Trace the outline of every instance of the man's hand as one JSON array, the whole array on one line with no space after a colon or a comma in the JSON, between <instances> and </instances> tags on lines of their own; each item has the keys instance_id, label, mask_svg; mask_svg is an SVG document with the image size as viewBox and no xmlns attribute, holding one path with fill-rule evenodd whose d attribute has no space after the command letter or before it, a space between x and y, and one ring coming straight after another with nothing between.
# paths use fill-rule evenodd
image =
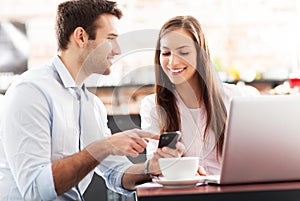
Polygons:
<instances>
[{"instance_id":1,"label":"man's hand","mask_svg":"<svg viewBox=\"0 0 300 201\"><path fill-rule=\"evenodd\" d=\"M159 139L159 135L157 135L138 129L131 129L133 130L129 130L114 134L111 136L107 138L107 140L111 146L110 145L111 149L110 153L113 155L127 155L132 157L136 157L141 153L143 152L147 145L148 139L150 138L155 139Z\"/></svg>"}]
</instances>

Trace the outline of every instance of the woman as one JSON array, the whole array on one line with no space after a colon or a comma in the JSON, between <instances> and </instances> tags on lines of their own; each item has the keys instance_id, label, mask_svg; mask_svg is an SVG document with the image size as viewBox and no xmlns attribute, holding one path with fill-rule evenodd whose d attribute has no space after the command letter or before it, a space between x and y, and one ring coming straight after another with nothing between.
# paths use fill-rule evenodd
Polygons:
<instances>
[{"instance_id":1,"label":"woman","mask_svg":"<svg viewBox=\"0 0 300 201\"><path fill-rule=\"evenodd\" d=\"M225 126L230 99L235 96L242 96L249 95L249 92L240 87L220 82L211 62L209 50L199 22L194 17L188 16L177 16L166 22L161 28L157 42L155 56L155 77L156 75L155 93L144 98L141 104L141 123L142 129L154 132L176 131L178 130L182 132L181 140L184 144L186 148L185 156L195 156L199 157L200 165L206 170L207 174L219 174L220 168L220 158L222 154ZM147 147L147 155L154 153L157 148L157 141L151 141ZM256 90L256 94L260 94Z\"/></svg>"}]
</instances>

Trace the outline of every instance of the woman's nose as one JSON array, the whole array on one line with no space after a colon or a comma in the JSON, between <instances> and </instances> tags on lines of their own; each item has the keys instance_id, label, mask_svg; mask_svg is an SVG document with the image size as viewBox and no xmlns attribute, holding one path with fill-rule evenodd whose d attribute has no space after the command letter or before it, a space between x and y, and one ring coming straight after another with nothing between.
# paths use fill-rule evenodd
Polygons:
<instances>
[{"instance_id":1,"label":"woman's nose","mask_svg":"<svg viewBox=\"0 0 300 201\"><path fill-rule=\"evenodd\" d=\"M169 64L170 66L174 66L178 65L180 60L178 55L174 54L171 54L169 58Z\"/></svg>"}]
</instances>

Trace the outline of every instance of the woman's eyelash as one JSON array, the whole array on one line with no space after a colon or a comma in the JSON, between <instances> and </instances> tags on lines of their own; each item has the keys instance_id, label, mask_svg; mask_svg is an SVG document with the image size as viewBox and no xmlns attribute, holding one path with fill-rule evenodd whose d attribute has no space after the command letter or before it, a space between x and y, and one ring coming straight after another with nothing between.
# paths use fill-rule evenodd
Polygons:
<instances>
[{"instance_id":1,"label":"woman's eyelash","mask_svg":"<svg viewBox=\"0 0 300 201\"><path fill-rule=\"evenodd\" d=\"M164 56L166 56L170 55L170 52L162 52L161 54Z\"/></svg>"},{"instance_id":2,"label":"woman's eyelash","mask_svg":"<svg viewBox=\"0 0 300 201\"><path fill-rule=\"evenodd\" d=\"M167 56L171 54L170 52L163 52L161 53L163 56ZM190 52L180 52L179 54L183 56L186 55L190 54L188 53Z\"/></svg>"}]
</instances>

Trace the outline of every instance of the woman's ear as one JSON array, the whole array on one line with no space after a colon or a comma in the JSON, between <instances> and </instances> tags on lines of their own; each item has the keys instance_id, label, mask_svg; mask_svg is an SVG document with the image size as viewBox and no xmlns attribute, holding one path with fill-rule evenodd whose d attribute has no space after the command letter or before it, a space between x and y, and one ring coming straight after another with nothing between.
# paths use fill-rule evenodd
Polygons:
<instances>
[{"instance_id":1,"label":"woman's ear","mask_svg":"<svg viewBox=\"0 0 300 201\"><path fill-rule=\"evenodd\" d=\"M77 27L74 31L73 33L73 37L75 42L78 46L78 47L83 48L85 47L88 40L88 35L85 30L81 27Z\"/></svg>"}]
</instances>

